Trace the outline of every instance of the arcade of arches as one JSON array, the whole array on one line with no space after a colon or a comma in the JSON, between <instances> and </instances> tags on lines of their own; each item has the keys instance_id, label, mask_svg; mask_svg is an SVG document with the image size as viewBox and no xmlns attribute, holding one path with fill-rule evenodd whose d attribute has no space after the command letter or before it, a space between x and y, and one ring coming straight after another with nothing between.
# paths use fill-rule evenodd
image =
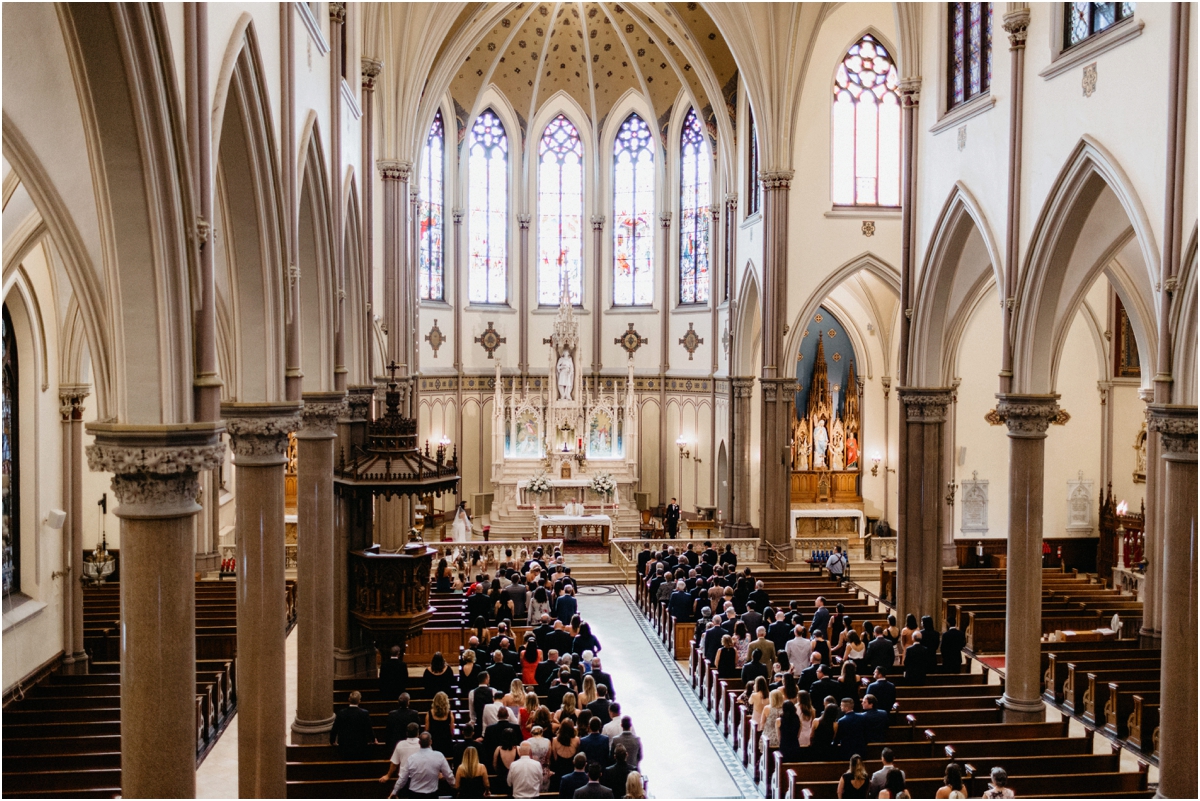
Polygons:
<instances>
[{"instance_id":1,"label":"arcade of arches","mask_svg":"<svg viewBox=\"0 0 1200 801\"><path fill-rule=\"evenodd\" d=\"M646 696L671 695L669 709L620 696L647 748L643 769L654 795L750 794L771 784L730 748L688 679L687 650L661 651L657 600L635 588L639 539L727 543L779 599L794 591L808 619L811 563L840 546L850 555L846 602L966 630L970 672L997 690L985 713L928 712L944 726L1058 721L1122 747L1112 765L1045 762L1034 774L1128 773L1150 763L1147 779L1098 778L1133 794L1196 797L1197 123L1194 3L314 3L24 3L4 7L3 164L3 664L6 795L82 790L68 756L10 765L8 748L87 719L114 760L91 763L122 796L193 797L219 763L243 797L307 797L292 747L325 742L348 682L374 681L378 652L407 642L410 673L420 677L434 631L457 651L470 632L430 607L425 564L492 543L555 539L584 589L578 611L610 645L604 669L632 689L640 669ZM1056 692L1050 652L1111 636L1132 655L1084 664L1102 689ZM655 740L677 730L711 755L713 784L672 786L670 755L653 771ZM90 718L28 703L54 686L111 672L111 698ZM366 611L372 544L401 571ZM1014 749L1009 771L1020 796L1080 792L1021 778L1021 760L1053 757ZM838 773L796 771L794 791L834 792ZM1112 681L1112 710L1080 710ZM222 667L236 653L236 719ZM209 712L195 693L210 670Z\"/></svg>"}]
</instances>

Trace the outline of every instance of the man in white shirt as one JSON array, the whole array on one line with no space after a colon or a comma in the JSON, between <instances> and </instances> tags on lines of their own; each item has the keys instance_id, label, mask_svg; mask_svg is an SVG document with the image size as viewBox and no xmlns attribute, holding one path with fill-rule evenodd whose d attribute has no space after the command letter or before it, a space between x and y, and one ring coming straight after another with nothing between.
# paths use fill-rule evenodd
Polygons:
<instances>
[{"instance_id":1,"label":"man in white shirt","mask_svg":"<svg viewBox=\"0 0 1200 801\"><path fill-rule=\"evenodd\" d=\"M399 776L388 798L396 798L406 785L408 797L418 797L433 798L437 797L439 786L439 779L444 778L451 787L455 787L455 776L443 754L431 748L431 737L427 732L419 736L419 750L409 757L405 765L401 768ZM385 776L379 781L384 782L389 778Z\"/></svg>"},{"instance_id":2,"label":"man in white shirt","mask_svg":"<svg viewBox=\"0 0 1200 801\"><path fill-rule=\"evenodd\" d=\"M842 550L841 546L835 546L835 552L827 558L826 567L829 570L831 578L835 581L839 581L843 578L848 566L848 561Z\"/></svg>"},{"instance_id":3,"label":"man in white shirt","mask_svg":"<svg viewBox=\"0 0 1200 801\"><path fill-rule=\"evenodd\" d=\"M498 714L500 709L504 708L501 696L496 696L496 700L483 708L482 717L482 729L485 730L490 726L499 720Z\"/></svg>"},{"instance_id":4,"label":"man in white shirt","mask_svg":"<svg viewBox=\"0 0 1200 801\"><path fill-rule=\"evenodd\" d=\"M537 798L541 793L542 765L532 758L531 746L527 743L522 743L518 749L519 758L513 762L509 769L507 781L512 788L514 798Z\"/></svg>"},{"instance_id":5,"label":"man in white shirt","mask_svg":"<svg viewBox=\"0 0 1200 801\"><path fill-rule=\"evenodd\" d=\"M380 779L381 783L387 781L396 775L398 768L401 772L413 754L420 750L419 727L417 723L409 723L406 732L406 738L399 741L396 746L391 757L388 772Z\"/></svg>"},{"instance_id":6,"label":"man in white shirt","mask_svg":"<svg viewBox=\"0 0 1200 801\"><path fill-rule=\"evenodd\" d=\"M610 721L603 726L601 733L609 738L610 741L620 735L622 731L621 718L622 716L620 703L614 702L609 706ZM636 732L631 729L631 732L636 734Z\"/></svg>"},{"instance_id":7,"label":"man in white shirt","mask_svg":"<svg viewBox=\"0 0 1200 801\"><path fill-rule=\"evenodd\" d=\"M796 625L794 632L794 637L786 644L785 648L791 672L798 677L804 668L808 667L811 660L812 648L811 640L803 636L805 631L802 626Z\"/></svg>"}]
</instances>

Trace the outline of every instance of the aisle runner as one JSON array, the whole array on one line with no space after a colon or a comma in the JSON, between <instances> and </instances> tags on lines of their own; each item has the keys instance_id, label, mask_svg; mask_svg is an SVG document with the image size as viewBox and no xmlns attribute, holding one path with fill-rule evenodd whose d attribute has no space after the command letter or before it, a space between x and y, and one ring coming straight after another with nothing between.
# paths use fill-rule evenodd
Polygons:
<instances>
[{"instance_id":1,"label":"aisle runner","mask_svg":"<svg viewBox=\"0 0 1200 801\"><path fill-rule=\"evenodd\" d=\"M744 798L763 798L762 794L752 778L742 765L740 757L732 748L691 688L689 678L681 671L655 631L641 612L625 585L619 585L617 591L671 680L718 755L731 778Z\"/></svg>"}]
</instances>

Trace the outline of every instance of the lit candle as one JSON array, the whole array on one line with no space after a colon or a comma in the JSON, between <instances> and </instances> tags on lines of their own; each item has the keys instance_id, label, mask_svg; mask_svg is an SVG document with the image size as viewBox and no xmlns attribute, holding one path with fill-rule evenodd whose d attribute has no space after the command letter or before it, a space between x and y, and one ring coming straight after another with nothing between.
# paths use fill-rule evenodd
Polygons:
<instances>
[{"instance_id":1,"label":"lit candle","mask_svg":"<svg viewBox=\"0 0 1200 801\"><path fill-rule=\"evenodd\" d=\"M578 438L578 452L582 452L582 437Z\"/></svg>"}]
</instances>

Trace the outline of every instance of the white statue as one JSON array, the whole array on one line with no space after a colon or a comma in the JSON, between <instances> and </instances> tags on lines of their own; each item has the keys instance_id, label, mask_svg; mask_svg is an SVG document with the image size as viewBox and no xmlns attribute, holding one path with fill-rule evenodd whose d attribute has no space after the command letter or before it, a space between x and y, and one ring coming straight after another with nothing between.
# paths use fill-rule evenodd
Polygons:
<instances>
[{"instance_id":1,"label":"white statue","mask_svg":"<svg viewBox=\"0 0 1200 801\"><path fill-rule=\"evenodd\" d=\"M833 425L829 451L830 455L829 462L832 470L844 470L844 453L845 441L843 425L840 419L836 419Z\"/></svg>"},{"instance_id":2,"label":"white statue","mask_svg":"<svg viewBox=\"0 0 1200 801\"><path fill-rule=\"evenodd\" d=\"M574 368L572 359L567 349L564 348L557 363L557 383L559 391L560 400L572 400L574 377Z\"/></svg>"},{"instance_id":3,"label":"white statue","mask_svg":"<svg viewBox=\"0 0 1200 801\"><path fill-rule=\"evenodd\" d=\"M819 469L826 468L826 453L828 446L829 438L824 419L818 419L814 428L812 440L813 452L813 469Z\"/></svg>"}]
</instances>

